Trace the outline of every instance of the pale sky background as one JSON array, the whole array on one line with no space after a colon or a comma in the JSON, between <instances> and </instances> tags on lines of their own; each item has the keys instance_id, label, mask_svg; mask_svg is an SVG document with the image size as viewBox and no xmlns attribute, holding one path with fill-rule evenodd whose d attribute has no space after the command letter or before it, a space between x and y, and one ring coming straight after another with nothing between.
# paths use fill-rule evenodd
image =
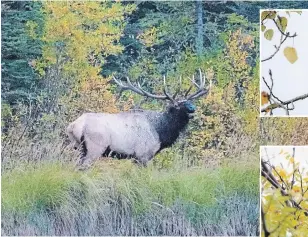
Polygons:
<instances>
[{"instance_id":1,"label":"pale sky background","mask_svg":"<svg viewBox=\"0 0 308 237\"><path fill-rule=\"evenodd\" d=\"M269 160L272 165L279 166L282 164L283 168L284 168L289 171L292 171L292 165L290 166L288 165L288 161L285 159L286 155L284 154L279 154L282 149L284 152L288 152L292 157L293 151L293 147L295 147L295 162L299 162L300 163L299 167L301 171L304 168L306 172L308 169L308 146L264 146L260 148L261 156L264 160ZM267 157L266 152L266 150L268 155Z\"/></svg>"},{"instance_id":2,"label":"pale sky background","mask_svg":"<svg viewBox=\"0 0 308 237\"><path fill-rule=\"evenodd\" d=\"M262 75L270 83L268 71L271 69L273 74L274 86L273 93L283 101L308 93L308 10L304 10L301 15L295 13L291 13L290 18L285 12L281 11L279 13L280 16L285 16L288 20L287 32L288 30L292 36L295 31L298 36L293 39L287 39L281 47L280 51L270 60L261 63L261 90L268 91L262 79ZM271 41L265 40L263 32L261 32L261 52L260 50L261 59L267 58L268 56L272 55L275 50L274 45L279 45L280 39L280 34L272 21L269 21L266 25L268 30L270 28L274 29L274 35ZM308 116L308 99L294 102L295 109L290 112L290 116ZM297 49L298 60L292 65L284 56L283 51L285 47L293 47ZM275 109L273 112L274 115L286 115L285 110L281 109Z\"/></svg>"}]
</instances>

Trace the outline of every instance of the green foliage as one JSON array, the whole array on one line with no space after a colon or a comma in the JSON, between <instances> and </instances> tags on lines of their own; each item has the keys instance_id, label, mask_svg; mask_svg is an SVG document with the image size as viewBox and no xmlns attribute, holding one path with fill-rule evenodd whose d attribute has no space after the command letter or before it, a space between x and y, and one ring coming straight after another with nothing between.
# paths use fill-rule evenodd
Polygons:
<instances>
[{"instance_id":1,"label":"green foliage","mask_svg":"<svg viewBox=\"0 0 308 237\"><path fill-rule=\"evenodd\" d=\"M241 15L237 15L236 13L233 13L227 16L228 22L228 23L232 24L236 24L247 27L248 25L249 27L250 23L245 17Z\"/></svg>"},{"instance_id":2,"label":"green foliage","mask_svg":"<svg viewBox=\"0 0 308 237\"><path fill-rule=\"evenodd\" d=\"M94 111L103 109L106 111L112 112L116 111L115 102L106 79L102 78L99 74L107 56L117 54L121 52L123 48L118 42L125 26L124 19L125 15L131 13L134 9L134 5L131 4L124 6L120 3L113 3L87 2L82 4L78 3L45 2L43 5L43 11L46 17L42 39L44 43L42 59L38 61L36 69L44 74L47 67L53 66L57 72L57 82L63 84L69 82L68 86L71 91L62 94L59 101L62 105L68 107L68 114L75 114L86 109Z\"/></svg>"},{"instance_id":3,"label":"green foliage","mask_svg":"<svg viewBox=\"0 0 308 237\"><path fill-rule=\"evenodd\" d=\"M1 3L2 9L1 19L2 45L2 80L1 84L2 92L1 97L6 103L12 105L18 103L18 101L22 101L27 104L35 96L38 85L38 77L35 73L31 65L31 62L41 55L41 50L42 44L40 40L32 38L28 35L27 28L27 22L31 21L36 23L38 29L42 30L43 19L44 19L40 11L41 6L41 2L14 2L5 2Z\"/></svg>"},{"instance_id":4,"label":"green foliage","mask_svg":"<svg viewBox=\"0 0 308 237\"><path fill-rule=\"evenodd\" d=\"M108 63L102 72L107 75L108 67L112 67L121 74L126 75L133 71L140 71L140 74L135 76L143 79L146 78L151 80L160 76L163 74L172 72L175 68L178 60L183 51L194 48L196 32L195 31L195 23L196 19L195 12L195 4L191 2L145 2L138 5L137 10L132 14L131 21L129 21L124 32L125 34L121 41L126 48L123 53L117 57L111 57ZM149 82L149 89L151 84Z\"/></svg>"},{"instance_id":5,"label":"green foliage","mask_svg":"<svg viewBox=\"0 0 308 237\"><path fill-rule=\"evenodd\" d=\"M200 100L197 113L191 127L190 133L188 136L188 149L194 154L212 164L218 164L222 161L218 157L228 156L231 147L240 145L233 144L232 140L239 140L243 141L243 146L249 147L249 137L253 136L257 139L255 128L258 122L256 119L259 113L257 99L258 101L258 72L254 69L258 66L248 60L256 53L255 43L254 38L250 35L242 33L241 28L234 32L230 33L226 42L226 47L224 51L205 58L201 61L191 54L187 54L182 63L179 63L179 67L182 72L186 70L191 73L197 66L203 69L208 80L212 80L214 85L206 99ZM252 133L246 133L250 128L254 129ZM257 149L252 146L249 149ZM242 119L244 115L247 119ZM215 159L209 158L215 156Z\"/></svg>"},{"instance_id":6,"label":"green foliage","mask_svg":"<svg viewBox=\"0 0 308 237\"><path fill-rule=\"evenodd\" d=\"M8 122L9 124L12 119L12 111L11 107L7 104L6 103L2 103L1 106L1 128L4 129L7 125Z\"/></svg>"}]
</instances>

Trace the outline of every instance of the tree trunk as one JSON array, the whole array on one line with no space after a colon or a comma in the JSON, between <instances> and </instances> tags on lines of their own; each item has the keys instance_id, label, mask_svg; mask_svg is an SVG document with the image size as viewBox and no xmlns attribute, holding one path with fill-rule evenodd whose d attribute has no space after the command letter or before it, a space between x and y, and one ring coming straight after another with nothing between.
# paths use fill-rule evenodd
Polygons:
<instances>
[{"instance_id":1,"label":"tree trunk","mask_svg":"<svg viewBox=\"0 0 308 237\"><path fill-rule=\"evenodd\" d=\"M196 2L196 11L197 25L197 29L196 46L196 51L199 58L202 55L203 51L203 44L204 40L203 33L203 16L202 1L198 0Z\"/></svg>"}]
</instances>

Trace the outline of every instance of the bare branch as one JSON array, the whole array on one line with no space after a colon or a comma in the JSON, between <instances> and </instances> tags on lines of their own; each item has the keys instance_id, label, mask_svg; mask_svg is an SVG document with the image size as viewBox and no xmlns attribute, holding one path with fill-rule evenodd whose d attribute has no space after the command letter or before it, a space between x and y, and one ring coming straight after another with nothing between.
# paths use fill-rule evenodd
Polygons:
<instances>
[{"instance_id":1,"label":"bare branch","mask_svg":"<svg viewBox=\"0 0 308 237\"><path fill-rule=\"evenodd\" d=\"M308 93L294 98L286 101L283 101L276 96L273 92L274 83L272 71L270 70L269 69L269 73L271 84L270 86L264 77L262 77L262 78L265 84L269 91L269 99L270 105L269 105L261 110L261 112L268 113L266 112L271 111L271 116L274 109L280 108L284 109L286 113L286 115L289 115L289 111L294 110L294 102L305 99L308 97ZM289 105L292 105L292 107L289 107Z\"/></svg>"},{"instance_id":2,"label":"bare branch","mask_svg":"<svg viewBox=\"0 0 308 237\"><path fill-rule=\"evenodd\" d=\"M293 38L297 36L297 33L295 33L292 35L291 36L289 32L285 33L281 30L279 26L275 20L276 19L272 19L272 20L275 24L277 28L280 32L281 34L290 38ZM281 22L281 17L278 16L279 21Z\"/></svg>"},{"instance_id":3,"label":"bare branch","mask_svg":"<svg viewBox=\"0 0 308 237\"><path fill-rule=\"evenodd\" d=\"M284 102L280 104L276 103L275 105L270 107L270 106L265 108L261 110L261 112L265 112L269 109L273 110L274 109L283 107L280 105L287 105L292 104L297 101L306 99L307 97L308 99L308 93L307 93L289 100L285 101ZM287 109L290 110L291 110L291 109ZM291 108L293 109L295 108Z\"/></svg>"},{"instance_id":4,"label":"bare branch","mask_svg":"<svg viewBox=\"0 0 308 237\"><path fill-rule=\"evenodd\" d=\"M283 37L285 38L281 37L280 42L278 46L274 45L275 49L276 49L273 53L273 54L266 58L261 60L261 62L264 62L269 60L273 58L279 51L282 45L286 40L288 37L288 36ZM283 34L282 36L284 36Z\"/></svg>"}]
</instances>

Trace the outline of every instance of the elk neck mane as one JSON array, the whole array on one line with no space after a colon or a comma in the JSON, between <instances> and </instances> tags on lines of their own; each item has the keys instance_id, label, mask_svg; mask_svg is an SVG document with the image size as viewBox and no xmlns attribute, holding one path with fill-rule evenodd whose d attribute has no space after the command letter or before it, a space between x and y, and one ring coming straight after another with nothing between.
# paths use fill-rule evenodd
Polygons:
<instances>
[{"instance_id":1,"label":"elk neck mane","mask_svg":"<svg viewBox=\"0 0 308 237\"><path fill-rule=\"evenodd\" d=\"M156 113L156 116L149 116L148 118L152 124L153 124L156 131L158 133L161 144L160 150L159 151L165 148L172 146L179 136L181 131L185 128L189 121L189 118L187 113L181 110L176 112L177 113L171 113L168 109L167 111L160 113Z\"/></svg>"}]
</instances>

